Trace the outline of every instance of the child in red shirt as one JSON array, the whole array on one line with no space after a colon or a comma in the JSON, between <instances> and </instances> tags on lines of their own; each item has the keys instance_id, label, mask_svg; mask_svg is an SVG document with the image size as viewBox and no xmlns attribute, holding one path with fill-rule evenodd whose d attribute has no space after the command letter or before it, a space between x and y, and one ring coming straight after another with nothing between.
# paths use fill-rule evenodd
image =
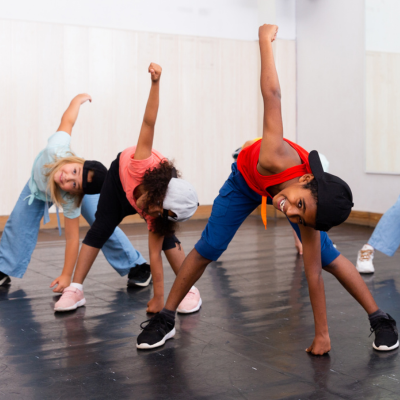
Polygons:
<instances>
[{"instance_id":1,"label":"child in red shirt","mask_svg":"<svg viewBox=\"0 0 400 400\"><path fill-rule=\"evenodd\" d=\"M201 238L184 261L169 295L164 309L150 320L137 339L137 347L144 349L158 347L175 334L175 310L187 291L200 277L211 260L216 260L225 250L239 227L249 214L260 204L262 196L269 198L274 207L284 213L302 240L304 265L315 322L315 337L307 351L319 356L330 351L331 346L327 322L325 297L322 268L333 274L368 313L372 330L376 332L373 348L383 351L395 349L399 346L396 322L387 314L379 309L367 287L352 263L337 251L326 233L333 226L338 225L346 220L353 206L351 190L345 182L336 176L324 172L317 151L309 153L298 145L283 138L280 86L275 66L272 48L278 29L275 25L265 25L259 28L259 41L261 57L261 88L264 104L263 138L240 152L237 162L232 165L232 173L221 189L214 202L211 216Z\"/></svg>"}]
</instances>

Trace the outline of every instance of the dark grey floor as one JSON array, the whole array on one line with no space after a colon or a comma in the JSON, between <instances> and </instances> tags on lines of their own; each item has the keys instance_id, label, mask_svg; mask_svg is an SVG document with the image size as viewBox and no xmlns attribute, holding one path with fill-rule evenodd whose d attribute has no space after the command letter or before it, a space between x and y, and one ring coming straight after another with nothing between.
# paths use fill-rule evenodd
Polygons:
<instances>
[{"instance_id":1,"label":"dark grey floor","mask_svg":"<svg viewBox=\"0 0 400 400\"><path fill-rule=\"evenodd\" d=\"M259 217L249 217L220 261L210 265L197 285L202 294L203 306L199 313L177 317L177 335L162 348L151 351L138 351L134 345L140 323L146 319L146 303L151 298L152 287L126 290L126 279L116 274L101 255L96 262L85 284L86 306L70 313L54 314L53 307L56 298L47 286L62 270L64 243L57 235L57 231L43 231L24 280L13 279L11 287L0 289L0 398L13 399L314 399L400 399L400 365L398 352L378 353L372 349L367 315L330 274L324 274L332 350L328 356L312 357L303 350L311 344L313 337L313 319L302 261L296 254L290 228L286 221L269 221L268 231L264 231ZM400 252L392 258L376 253L376 274L364 278L380 306L400 322ZM358 250L371 234L372 228L344 225L333 230L331 236L343 254L354 261ZM179 236L186 252L191 250L205 224L204 220L183 223ZM124 227L134 246L148 256L146 225L139 224ZM168 293L174 278L172 271L165 261L166 292Z\"/></svg>"}]
</instances>

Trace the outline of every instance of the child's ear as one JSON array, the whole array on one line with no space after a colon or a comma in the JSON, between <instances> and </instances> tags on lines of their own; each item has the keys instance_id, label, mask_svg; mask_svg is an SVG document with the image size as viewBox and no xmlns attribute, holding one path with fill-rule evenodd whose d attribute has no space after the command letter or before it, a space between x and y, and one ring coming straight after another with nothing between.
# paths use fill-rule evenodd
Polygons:
<instances>
[{"instance_id":1,"label":"child's ear","mask_svg":"<svg viewBox=\"0 0 400 400\"><path fill-rule=\"evenodd\" d=\"M299 182L302 183L308 183L314 179L314 175L312 174L305 174L299 178Z\"/></svg>"}]
</instances>

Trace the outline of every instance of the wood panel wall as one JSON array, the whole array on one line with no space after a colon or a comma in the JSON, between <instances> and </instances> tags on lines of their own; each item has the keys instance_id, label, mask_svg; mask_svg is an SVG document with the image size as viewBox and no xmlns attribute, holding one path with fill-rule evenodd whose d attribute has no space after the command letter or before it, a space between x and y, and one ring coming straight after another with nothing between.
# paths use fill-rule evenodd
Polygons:
<instances>
[{"instance_id":1,"label":"wood panel wall","mask_svg":"<svg viewBox=\"0 0 400 400\"><path fill-rule=\"evenodd\" d=\"M108 166L120 151L136 143L150 86L147 68L151 60L163 66L159 115L156 127L155 148L175 161L184 178L189 180L197 188L201 205L210 205L230 172L231 152L247 140L260 135L259 78L259 51L257 42L183 36L6 20L0 20L0 139L0 177L2 184L0 203L0 215L9 216L21 190L29 178L32 163L38 152L45 146L47 139L58 127L62 113L76 94L86 92L92 94L93 102L83 105L72 135L72 150L87 159L98 159ZM295 41L277 41L276 54L282 89L284 123L288 138L295 139L296 114L296 87Z\"/></svg>"},{"instance_id":2,"label":"wood panel wall","mask_svg":"<svg viewBox=\"0 0 400 400\"><path fill-rule=\"evenodd\" d=\"M396 53L374 52L368 51L366 56L366 172L391 173L400 174L400 159L399 155L400 143L400 54Z\"/></svg>"}]
</instances>

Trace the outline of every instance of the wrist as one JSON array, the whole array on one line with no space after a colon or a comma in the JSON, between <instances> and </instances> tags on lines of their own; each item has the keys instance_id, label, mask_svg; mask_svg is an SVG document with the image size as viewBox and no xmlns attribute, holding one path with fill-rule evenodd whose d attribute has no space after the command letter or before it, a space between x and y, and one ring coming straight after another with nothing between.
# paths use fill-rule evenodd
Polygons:
<instances>
[{"instance_id":1,"label":"wrist","mask_svg":"<svg viewBox=\"0 0 400 400\"><path fill-rule=\"evenodd\" d=\"M325 338L329 338L329 331L327 326L326 328L315 330L315 336L318 337Z\"/></svg>"}]
</instances>

